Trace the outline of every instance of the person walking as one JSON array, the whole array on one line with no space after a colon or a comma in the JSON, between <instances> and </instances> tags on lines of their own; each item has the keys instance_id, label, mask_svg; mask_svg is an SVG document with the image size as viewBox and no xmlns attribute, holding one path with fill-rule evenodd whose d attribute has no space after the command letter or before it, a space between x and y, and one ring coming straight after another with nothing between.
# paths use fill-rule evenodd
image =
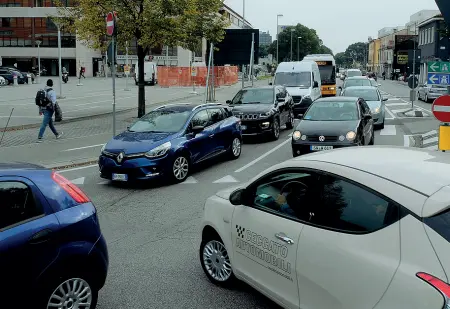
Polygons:
<instances>
[{"instance_id":1,"label":"person walking","mask_svg":"<svg viewBox=\"0 0 450 309\"><path fill-rule=\"evenodd\" d=\"M81 79L81 77L85 78L84 73L85 71L84 67L80 67L79 77L80 75L79 79Z\"/></svg>"},{"instance_id":2,"label":"person walking","mask_svg":"<svg viewBox=\"0 0 450 309\"><path fill-rule=\"evenodd\" d=\"M53 79L48 79L44 90L46 93L46 97L49 103L44 107L39 107L39 114L44 117L39 131L38 138L38 143L41 143L43 140L43 136L47 126L48 125L51 130L58 140L62 136L63 132L58 132L56 129L52 118L55 110L55 105L57 101L56 93L53 89Z\"/></svg>"}]
</instances>

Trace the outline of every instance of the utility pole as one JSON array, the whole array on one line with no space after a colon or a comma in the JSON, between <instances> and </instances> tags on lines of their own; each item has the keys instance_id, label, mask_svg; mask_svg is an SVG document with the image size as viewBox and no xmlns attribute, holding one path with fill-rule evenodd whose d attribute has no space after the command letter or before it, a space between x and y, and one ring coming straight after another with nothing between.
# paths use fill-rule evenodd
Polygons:
<instances>
[{"instance_id":1,"label":"utility pole","mask_svg":"<svg viewBox=\"0 0 450 309\"><path fill-rule=\"evenodd\" d=\"M300 61L299 56L299 42L302 37L299 36L297 39L297 61Z\"/></svg>"},{"instance_id":2,"label":"utility pole","mask_svg":"<svg viewBox=\"0 0 450 309\"><path fill-rule=\"evenodd\" d=\"M413 70L412 83L413 87L412 91L414 92L412 96L411 94L411 101L412 105L411 108L414 108L414 104L416 83L415 84L416 77L416 73L415 75L416 69L416 51L417 25L417 21L414 25L415 28L414 29L413 50Z\"/></svg>"},{"instance_id":3,"label":"utility pole","mask_svg":"<svg viewBox=\"0 0 450 309\"><path fill-rule=\"evenodd\" d=\"M291 29L291 49L290 56L290 60L293 61L293 33L295 30L296 29Z\"/></svg>"},{"instance_id":4,"label":"utility pole","mask_svg":"<svg viewBox=\"0 0 450 309\"><path fill-rule=\"evenodd\" d=\"M282 14L278 14L277 17L277 37L276 35L277 43L277 47L276 60L278 66L279 63L279 28L278 30L279 26L279 18L284 16Z\"/></svg>"}]
</instances>

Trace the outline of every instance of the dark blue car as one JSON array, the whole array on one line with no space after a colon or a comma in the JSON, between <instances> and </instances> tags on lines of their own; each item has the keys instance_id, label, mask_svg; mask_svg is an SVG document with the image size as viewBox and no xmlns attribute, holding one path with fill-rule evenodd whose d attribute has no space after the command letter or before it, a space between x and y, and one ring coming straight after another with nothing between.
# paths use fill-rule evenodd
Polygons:
<instances>
[{"instance_id":1,"label":"dark blue car","mask_svg":"<svg viewBox=\"0 0 450 309\"><path fill-rule=\"evenodd\" d=\"M108 254L106 244L100 229L96 209L88 197L75 185L59 174L38 166L27 164L0 164L0 284L1 308L72 308L95 309L98 293L105 283L108 267Z\"/></svg>"},{"instance_id":2,"label":"dark blue car","mask_svg":"<svg viewBox=\"0 0 450 309\"><path fill-rule=\"evenodd\" d=\"M192 166L209 159L224 155L234 159L240 157L242 136L240 119L234 117L229 107L214 103L201 105L189 104L176 104L159 107L137 120L129 129L110 140L103 148L99 160L99 166L101 177L115 181L147 180L163 177L174 182L182 182L187 178Z\"/></svg>"}]
</instances>

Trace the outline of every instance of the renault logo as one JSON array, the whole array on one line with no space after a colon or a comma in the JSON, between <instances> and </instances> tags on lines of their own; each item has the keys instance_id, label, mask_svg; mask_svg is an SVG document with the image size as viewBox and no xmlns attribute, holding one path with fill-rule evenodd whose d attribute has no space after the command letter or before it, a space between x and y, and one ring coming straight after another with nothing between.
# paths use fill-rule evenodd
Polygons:
<instances>
[{"instance_id":1,"label":"renault logo","mask_svg":"<svg viewBox=\"0 0 450 309\"><path fill-rule=\"evenodd\" d=\"M120 163L121 163L124 158L124 154L122 151L117 157L117 162Z\"/></svg>"},{"instance_id":2,"label":"renault logo","mask_svg":"<svg viewBox=\"0 0 450 309\"><path fill-rule=\"evenodd\" d=\"M324 142L325 141L325 137L323 136L319 136L319 141Z\"/></svg>"}]
</instances>

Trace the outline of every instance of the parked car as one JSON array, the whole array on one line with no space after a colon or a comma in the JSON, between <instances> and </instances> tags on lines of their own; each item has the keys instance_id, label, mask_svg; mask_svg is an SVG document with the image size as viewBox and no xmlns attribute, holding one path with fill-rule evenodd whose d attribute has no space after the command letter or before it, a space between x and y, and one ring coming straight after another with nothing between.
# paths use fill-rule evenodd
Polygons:
<instances>
[{"instance_id":1,"label":"parked car","mask_svg":"<svg viewBox=\"0 0 450 309\"><path fill-rule=\"evenodd\" d=\"M1 202L0 213L0 263L2 308L78 308L95 309L98 293L105 283L108 269L108 253L106 244L101 232L95 206L82 190L58 173L36 165L17 163L0 163L0 198Z\"/></svg>"},{"instance_id":2,"label":"parked car","mask_svg":"<svg viewBox=\"0 0 450 309\"><path fill-rule=\"evenodd\" d=\"M3 76L0 76L0 86L3 86L8 84L6 80Z\"/></svg>"},{"instance_id":3,"label":"parked car","mask_svg":"<svg viewBox=\"0 0 450 309\"><path fill-rule=\"evenodd\" d=\"M331 308L360 309L364 308L433 309L450 308L450 262L449 242L450 238L450 167L448 154L416 148L402 147L374 146L370 147L353 147L311 154L270 167L247 183L220 191L206 200L200 233L199 261L208 279L217 285L236 289L240 286L236 279L241 280L258 290L284 308Z\"/></svg>"},{"instance_id":4,"label":"parked car","mask_svg":"<svg viewBox=\"0 0 450 309\"><path fill-rule=\"evenodd\" d=\"M5 67L0 67L0 76L4 77L7 81L8 84L13 84L14 82L14 76L18 76L17 77L18 84L23 84L28 83L27 73L23 73L19 71L15 68Z\"/></svg>"},{"instance_id":5,"label":"parked car","mask_svg":"<svg viewBox=\"0 0 450 309\"><path fill-rule=\"evenodd\" d=\"M242 141L241 120L233 116L229 107L214 103L198 105L189 103L181 104L165 105L157 108L139 119L125 131L111 139L102 149L99 159L100 177L114 181L130 182L138 180L165 179L175 182L184 182L194 166L207 160L216 158L225 155L232 159L238 159L241 153Z\"/></svg>"},{"instance_id":6,"label":"parked car","mask_svg":"<svg viewBox=\"0 0 450 309\"><path fill-rule=\"evenodd\" d=\"M249 136L264 135L269 136L276 141L280 135L280 129L283 125L288 129L292 129L294 124L294 109L295 107L293 99L284 86L267 86L256 88L245 88L239 91L232 100L225 101L232 109L233 114L242 120L241 126L243 136Z\"/></svg>"},{"instance_id":7,"label":"parked car","mask_svg":"<svg viewBox=\"0 0 450 309\"><path fill-rule=\"evenodd\" d=\"M420 84L417 91L417 96L418 100L422 100L428 103L431 101L433 101L443 95L447 95L447 86L441 85L424 84Z\"/></svg>"}]
</instances>

